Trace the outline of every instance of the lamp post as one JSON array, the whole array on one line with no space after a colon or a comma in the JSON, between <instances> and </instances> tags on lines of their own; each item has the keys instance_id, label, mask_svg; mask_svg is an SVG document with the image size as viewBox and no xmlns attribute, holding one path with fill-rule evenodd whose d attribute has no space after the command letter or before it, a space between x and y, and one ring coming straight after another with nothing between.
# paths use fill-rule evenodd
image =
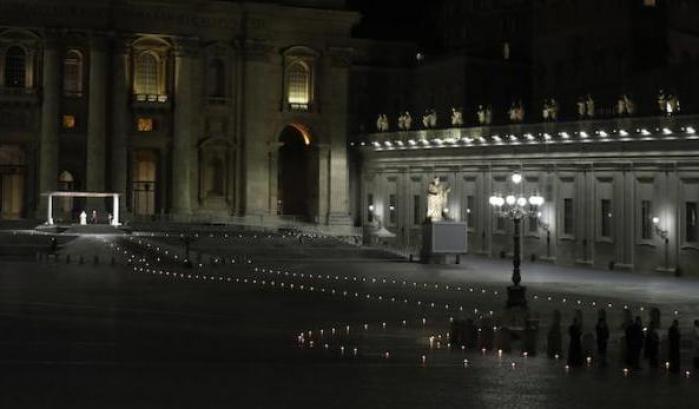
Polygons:
<instances>
[{"instance_id":1,"label":"lamp post","mask_svg":"<svg viewBox=\"0 0 699 409\"><path fill-rule=\"evenodd\" d=\"M668 230L660 228L660 217L653 217L652 220L656 234L662 238L664 242L664 267L665 271L669 271L669 243Z\"/></svg>"},{"instance_id":2,"label":"lamp post","mask_svg":"<svg viewBox=\"0 0 699 409\"><path fill-rule=\"evenodd\" d=\"M514 246L513 257L513 270L512 279L513 285L508 287L508 291L507 308L518 307L527 308L526 297L526 287L520 285L521 281L520 264L521 266L520 241L520 226L523 218L529 216L534 215L538 216L538 207L544 204L544 198L538 194L527 197L523 195L519 195L512 193L503 198L502 195L497 194L490 197L489 202L499 217L506 217L513 220L514 228L513 242ZM514 173L511 177L512 182L516 185L520 185L522 181L522 175L518 173ZM535 209L528 209L531 205Z\"/></svg>"}]
</instances>

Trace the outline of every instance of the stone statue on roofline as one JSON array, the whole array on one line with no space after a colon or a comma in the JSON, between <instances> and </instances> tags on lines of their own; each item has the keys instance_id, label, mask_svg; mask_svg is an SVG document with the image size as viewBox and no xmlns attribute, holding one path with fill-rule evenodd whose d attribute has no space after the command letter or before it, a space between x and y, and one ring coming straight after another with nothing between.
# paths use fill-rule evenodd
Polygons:
<instances>
[{"instance_id":1,"label":"stone statue on roofline","mask_svg":"<svg viewBox=\"0 0 699 409\"><path fill-rule=\"evenodd\" d=\"M463 116L461 108L457 109L453 107L452 108L451 121L451 125L456 127L464 125L463 124Z\"/></svg>"}]
</instances>

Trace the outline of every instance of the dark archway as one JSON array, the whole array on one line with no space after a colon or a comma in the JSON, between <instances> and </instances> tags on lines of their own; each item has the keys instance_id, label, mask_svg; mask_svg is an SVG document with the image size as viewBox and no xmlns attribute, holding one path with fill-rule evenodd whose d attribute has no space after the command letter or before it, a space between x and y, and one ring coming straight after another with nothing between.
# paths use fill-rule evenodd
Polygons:
<instances>
[{"instance_id":1,"label":"dark archway","mask_svg":"<svg viewBox=\"0 0 699 409\"><path fill-rule=\"evenodd\" d=\"M280 135L279 142L283 145L279 147L277 205L279 214L285 216L292 216L304 220L311 220L316 212L314 204L317 199L317 156L315 147L311 143L310 136L307 129L301 126L290 125L284 128Z\"/></svg>"}]
</instances>

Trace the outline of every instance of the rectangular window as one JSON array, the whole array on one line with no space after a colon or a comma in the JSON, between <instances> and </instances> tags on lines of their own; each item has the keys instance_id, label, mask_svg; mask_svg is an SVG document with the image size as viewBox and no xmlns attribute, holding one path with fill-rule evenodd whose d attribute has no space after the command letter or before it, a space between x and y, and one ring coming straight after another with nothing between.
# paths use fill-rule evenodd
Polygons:
<instances>
[{"instance_id":1,"label":"rectangular window","mask_svg":"<svg viewBox=\"0 0 699 409\"><path fill-rule=\"evenodd\" d=\"M567 235L572 235L574 228L574 217L573 198L564 198L563 219L563 233Z\"/></svg>"},{"instance_id":2,"label":"rectangular window","mask_svg":"<svg viewBox=\"0 0 699 409\"><path fill-rule=\"evenodd\" d=\"M389 223L394 226L397 222L397 210L396 195L394 194L390 194L389 197Z\"/></svg>"},{"instance_id":3,"label":"rectangular window","mask_svg":"<svg viewBox=\"0 0 699 409\"><path fill-rule=\"evenodd\" d=\"M368 194L367 197L367 221L371 224L374 220L374 209L375 211L374 205L374 201L373 194Z\"/></svg>"},{"instance_id":4,"label":"rectangular window","mask_svg":"<svg viewBox=\"0 0 699 409\"><path fill-rule=\"evenodd\" d=\"M686 242L697 242L697 202L686 202L685 225L685 236Z\"/></svg>"},{"instance_id":5,"label":"rectangular window","mask_svg":"<svg viewBox=\"0 0 699 409\"><path fill-rule=\"evenodd\" d=\"M529 205L529 215L528 222L529 232L532 233L536 233L538 232L539 222L538 210L537 206L531 205Z\"/></svg>"},{"instance_id":6,"label":"rectangular window","mask_svg":"<svg viewBox=\"0 0 699 409\"><path fill-rule=\"evenodd\" d=\"M612 216L611 201L608 199L601 199L601 209L600 213L601 221L601 237L611 237L611 228Z\"/></svg>"},{"instance_id":7,"label":"rectangular window","mask_svg":"<svg viewBox=\"0 0 699 409\"><path fill-rule=\"evenodd\" d=\"M137 130L140 132L152 132L154 128L153 123L153 119L151 118L145 117L141 117L137 119Z\"/></svg>"},{"instance_id":8,"label":"rectangular window","mask_svg":"<svg viewBox=\"0 0 699 409\"><path fill-rule=\"evenodd\" d=\"M496 230L499 231L504 231L505 229L505 218L499 215L497 215L496 226Z\"/></svg>"},{"instance_id":9,"label":"rectangular window","mask_svg":"<svg viewBox=\"0 0 699 409\"><path fill-rule=\"evenodd\" d=\"M65 129L71 129L75 128L76 124L76 119L74 115L63 115L62 120L62 127Z\"/></svg>"},{"instance_id":10,"label":"rectangular window","mask_svg":"<svg viewBox=\"0 0 699 409\"><path fill-rule=\"evenodd\" d=\"M475 207L475 197L470 195L468 196L467 197L467 205L466 212L467 228L470 229L475 229L474 217Z\"/></svg>"},{"instance_id":11,"label":"rectangular window","mask_svg":"<svg viewBox=\"0 0 699 409\"><path fill-rule=\"evenodd\" d=\"M422 219L421 202L421 196L419 195L414 195L413 200L413 224L418 225L422 223L423 217Z\"/></svg>"},{"instance_id":12,"label":"rectangular window","mask_svg":"<svg viewBox=\"0 0 699 409\"><path fill-rule=\"evenodd\" d=\"M648 240L652 239L653 230L652 215L652 202L644 199L641 203L641 238L644 240Z\"/></svg>"}]
</instances>

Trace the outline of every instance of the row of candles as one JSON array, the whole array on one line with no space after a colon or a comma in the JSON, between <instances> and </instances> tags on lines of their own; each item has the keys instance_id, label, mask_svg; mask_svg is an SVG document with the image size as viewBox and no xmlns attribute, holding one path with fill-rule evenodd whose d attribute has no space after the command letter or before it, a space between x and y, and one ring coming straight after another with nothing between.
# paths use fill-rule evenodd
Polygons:
<instances>
[{"instance_id":1,"label":"row of candles","mask_svg":"<svg viewBox=\"0 0 699 409\"><path fill-rule=\"evenodd\" d=\"M133 271L143 272L161 276L225 282L267 286L294 289L304 291L337 294L341 293L345 296L352 296L351 292L345 290L318 288L302 284L268 281L259 277L235 278L203 274L186 274L160 270L152 268L145 257L137 258L136 253L130 253L113 243L112 248L118 252L123 251L131 263L138 262L142 267L133 266ZM303 273L291 273L287 271L275 270L267 268L253 267L254 272L294 278L311 278L341 281L338 275ZM372 278L368 280L364 276L360 282L365 283L398 284L397 280L388 280L384 278ZM435 288L425 283L412 282L413 288L434 289L441 289L438 283ZM395 297L373 296L375 300L397 302ZM371 294L362 295L354 291L354 298L365 299L373 299ZM300 344L306 344L306 339L303 332L296 337ZM345 345L338 345L339 355L344 355L346 349ZM351 346L352 355L358 356L359 346ZM427 361L427 356L423 354L420 358L421 365L425 365ZM434 347L435 337L431 335L428 339L431 347ZM427 324L427 317L422 317L419 321L423 327ZM388 360L391 356L390 351L385 351L381 355ZM349 277L345 276L343 281L357 281L357 277ZM379 325L384 331L387 327L387 323L383 320ZM627 368L623 368L623 373L627 377L631 371ZM451 286L451 290L464 291L464 288ZM324 350L329 350L331 345L327 341L324 345ZM479 293L478 289L470 287L468 292ZM309 340L308 344L310 348L314 347L314 340ZM401 326L406 327L408 320L401 320ZM365 323L363 327L365 332L369 330L369 324ZM502 357L503 352L500 348L497 352L499 358ZM587 365L591 365L592 358L587 356ZM406 298L403 303L415 305ZM401 285L405 286L411 284L402 280ZM308 330L309 338L313 335L313 330ZM449 291L449 286L444 284L443 289ZM488 352L482 348L481 352L484 356ZM468 359L464 359L464 366L468 366ZM487 290L481 289L480 294L486 294ZM429 306L434 308L438 305L433 302ZM336 331L333 327L330 334L335 335ZM563 368L567 371L571 370L566 364ZM689 377L692 372L686 371L685 376ZM516 363L512 361L512 368L516 369ZM416 305L428 305L418 301ZM348 334L351 327L347 325L346 330ZM441 341L437 341L437 349L441 349L439 345ZM528 355L525 351L522 355L525 359ZM319 334L323 335L325 330L321 329ZM449 309L448 304L444 304L445 309ZM447 348L451 350L451 345L447 343ZM479 309L475 308L474 313L478 313ZM639 307L640 311L644 311L644 307ZM610 302L608 308L614 307ZM493 296L499 295L494 291ZM493 315L492 309L488 314ZM438 339L441 339L441 335L437 335ZM464 345L461 350L465 352ZM143 241L138 244L143 246ZM455 318L450 317L450 322ZM679 312L675 310L675 316ZM161 250L156 247L157 252ZM581 301L577 300L579 306ZM463 307L459 307L462 312Z\"/></svg>"}]
</instances>

